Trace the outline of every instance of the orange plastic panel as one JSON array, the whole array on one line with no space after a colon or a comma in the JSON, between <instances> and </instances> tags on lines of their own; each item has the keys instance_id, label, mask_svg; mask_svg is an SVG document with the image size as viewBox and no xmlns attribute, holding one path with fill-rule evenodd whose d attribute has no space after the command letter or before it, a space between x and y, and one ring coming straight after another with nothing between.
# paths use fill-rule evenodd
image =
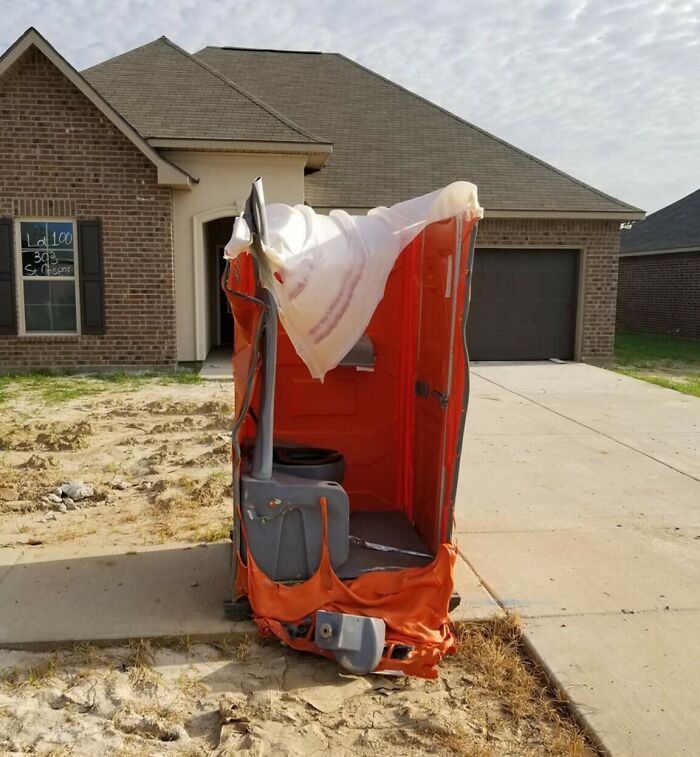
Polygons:
<instances>
[{"instance_id":1,"label":"orange plastic panel","mask_svg":"<svg viewBox=\"0 0 700 757\"><path fill-rule=\"evenodd\" d=\"M339 450L346 459L345 488L350 496L351 510L401 510L413 521L426 546L435 551L448 535L465 381L465 356L462 344L462 320L466 290L466 269L469 240L474 224L463 224L459 268L457 258L457 221L453 220L433 224L401 253L388 280L384 296L366 329L377 353L374 372L359 371L352 367L339 367L329 372L323 383L312 378L283 330L279 327L274 431L277 439ZM427 397L416 397L416 380L429 389ZM445 407L439 400L450 384L449 401ZM259 397L256 391L251 405L257 416Z\"/></svg>"},{"instance_id":2,"label":"orange plastic panel","mask_svg":"<svg viewBox=\"0 0 700 757\"><path fill-rule=\"evenodd\" d=\"M468 256L471 236L476 222L459 224L455 218L441 223L435 223L426 228L421 268L420 323L416 379L422 389L416 398L415 411L413 477L413 516L416 529L426 546L434 550L447 539L453 508L453 486L464 408L464 393L466 373L466 356L462 337L466 292Z\"/></svg>"},{"instance_id":3,"label":"orange plastic panel","mask_svg":"<svg viewBox=\"0 0 700 757\"><path fill-rule=\"evenodd\" d=\"M385 650L376 670L400 672L425 678L437 678L437 665L445 654L454 653L455 643L448 616L457 550L450 544L441 544L434 559L428 566L391 571L367 573L352 581L346 582L339 579L332 569L327 546L327 515L325 498L320 499L324 530L321 560L317 572L303 582L291 586L273 582L257 567L252 553L248 552L248 562L244 565L239 553L237 560L235 596L248 596L253 612L253 618L263 636L275 636L292 648L330 657L332 652L318 647L314 642L316 615L319 609L350 614L368 615L383 619L386 625ZM397 645L408 648L408 654L394 659L393 652ZM291 627L305 627L306 633L291 632Z\"/></svg>"},{"instance_id":4,"label":"orange plastic panel","mask_svg":"<svg viewBox=\"0 0 700 757\"><path fill-rule=\"evenodd\" d=\"M413 398L411 353L415 353L414 343L417 323L415 313L415 267L418 261L418 246L414 244L402 253L388 280L385 294L366 329L377 351L374 372L359 371L353 367L338 367L327 374L323 383L312 378L281 328L279 334L275 414L275 436L280 439L340 450L345 457L347 467L344 486L349 493L352 510L410 510L410 490L406 477L406 462L411 459L412 425L407 425L411 415Z\"/></svg>"}]
</instances>

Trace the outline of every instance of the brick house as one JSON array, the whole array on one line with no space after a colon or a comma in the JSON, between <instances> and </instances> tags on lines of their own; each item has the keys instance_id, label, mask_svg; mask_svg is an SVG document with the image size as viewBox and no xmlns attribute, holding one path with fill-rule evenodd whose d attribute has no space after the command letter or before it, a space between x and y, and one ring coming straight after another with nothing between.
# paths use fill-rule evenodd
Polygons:
<instances>
[{"instance_id":1,"label":"brick house","mask_svg":"<svg viewBox=\"0 0 700 757\"><path fill-rule=\"evenodd\" d=\"M700 339L700 189L651 215L645 220L635 223L631 228L622 232L619 274L617 316L619 327L633 330Z\"/></svg>"},{"instance_id":2,"label":"brick house","mask_svg":"<svg viewBox=\"0 0 700 757\"><path fill-rule=\"evenodd\" d=\"M212 347L231 341L230 319L219 286L221 249L254 177L263 176L268 202L307 203L324 213L335 207L358 213L433 190L456 179L476 182L487 217L480 226L469 328L472 356L478 359L567 359L606 361L613 348L620 222L644 217L641 211L579 182L340 55L208 47L192 56L164 37L79 73L34 29L29 29L0 60L0 371L33 368L79 369L161 367L204 360Z\"/></svg>"}]
</instances>

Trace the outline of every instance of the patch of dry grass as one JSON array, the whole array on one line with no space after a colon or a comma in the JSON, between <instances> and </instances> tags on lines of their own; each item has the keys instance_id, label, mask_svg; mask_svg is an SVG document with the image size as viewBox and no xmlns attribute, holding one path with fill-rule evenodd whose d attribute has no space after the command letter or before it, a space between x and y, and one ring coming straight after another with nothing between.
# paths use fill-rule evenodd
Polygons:
<instances>
[{"instance_id":1,"label":"patch of dry grass","mask_svg":"<svg viewBox=\"0 0 700 757\"><path fill-rule=\"evenodd\" d=\"M52 543L59 544L74 540L79 537L95 534L98 531L96 527L80 525L78 526L63 528L50 536L47 541Z\"/></svg>"},{"instance_id":2,"label":"patch of dry grass","mask_svg":"<svg viewBox=\"0 0 700 757\"><path fill-rule=\"evenodd\" d=\"M254 646L258 643L256 639L252 638L247 633L243 638L237 637L224 638L219 641L212 644L221 654L225 659L235 659L238 661L245 661L249 658Z\"/></svg>"},{"instance_id":3,"label":"patch of dry grass","mask_svg":"<svg viewBox=\"0 0 700 757\"><path fill-rule=\"evenodd\" d=\"M482 743L461 724L457 718L448 722L425 722L421 728L421 735L426 736L440 749L440 754L448 754L457 757L498 757L498 753L494 751L490 745Z\"/></svg>"},{"instance_id":4,"label":"patch of dry grass","mask_svg":"<svg viewBox=\"0 0 700 757\"><path fill-rule=\"evenodd\" d=\"M184 696L189 699L195 699L202 696L208 692L208 688L201 680L196 672L190 674L182 672L176 680L176 684Z\"/></svg>"},{"instance_id":5,"label":"patch of dry grass","mask_svg":"<svg viewBox=\"0 0 700 757\"><path fill-rule=\"evenodd\" d=\"M211 543L223 541L229 541L231 525L230 519L227 519L216 525L207 526L194 532L188 539L194 543Z\"/></svg>"},{"instance_id":6,"label":"patch of dry grass","mask_svg":"<svg viewBox=\"0 0 700 757\"><path fill-rule=\"evenodd\" d=\"M160 674L153 669L153 650L149 642L141 639L130 642L128 647L127 656L119 667L127 671L130 682L136 690L157 690L161 680Z\"/></svg>"},{"instance_id":7,"label":"patch of dry grass","mask_svg":"<svg viewBox=\"0 0 700 757\"><path fill-rule=\"evenodd\" d=\"M96 665L99 658L99 653L97 648L88 642L81 642L73 646L68 655L67 660L71 665L78 666L88 666L92 667Z\"/></svg>"},{"instance_id":8,"label":"patch of dry grass","mask_svg":"<svg viewBox=\"0 0 700 757\"><path fill-rule=\"evenodd\" d=\"M193 503L200 506L209 506L219 504L221 501L230 497L231 491L229 482L230 478L230 473L226 471L215 471L208 476L203 482L198 484L187 479L187 484L181 484L182 488L186 491Z\"/></svg>"},{"instance_id":9,"label":"patch of dry grass","mask_svg":"<svg viewBox=\"0 0 700 757\"><path fill-rule=\"evenodd\" d=\"M524 721L543 722L548 726L548 754L564 757L584 757L592 753L592 747L571 716L568 702L562 699L537 665L527 657L522 643L520 625L515 615L509 615L481 623L464 623L457 627L457 651L452 663L458 665L474 684L499 700L505 717L517 723ZM448 740L455 741L455 748L462 738L457 733L449 735ZM472 748L468 742L464 748ZM472 754L468 751L455 753Z\"/></svg>"},{"instance_id":10,"label":"patch of dry grass","mask_svg":"<svg viewBox=\"0 0 700 757\"><path fill-rule=\"evenodd\" d=\"M150 491L151 506L149 510L150 526L150 536L161 542L174 539L198 543L209 543L228 539L230 526L228 519L222 516L222 509L230 499L229 473L222 471L214 471L203 479L197 479L187 475L180 476L177 480L167 483L162 479Z\"/></svg>"},{"instance_id":11,"label":"patch of dry grass","mask_svg":"<svg viewBox=\"0 0 700 757\"><path fill-rule=\"evenodd\" d=\"M45 685L56 676L61 666L61 659L58 653L55 653L23 671L16 668L3 669L0 673L0 687L10 692L14 692L26 687L35 688L40 688Z\"/></svg>"},{"instance_id":12,"label":"patch of dry grass","mask_svg":"<svg viewBox=\"0 0 700 757\"><path fill-rule=\"evenodd\" d=\"M127 704L117 710L111 719L114 726L123 733L130 734L136 734L141 737L165 742L178 741L183 733L182 718L172 709L159 704L153 704L141 701L135 701Z\"/></svg>"},{"instance_id":13,"label":"patch of dry grass","mask_svg":"<svg viewBox=\"0 0 700 757\"><path fill-rule=\"evenodd\" d=\"M142 639L134 640L129 643L127 657L124 662L125 669L152 667L154 658L153 651L150 643L146 640Z\"/></svg>"}]
</instances>

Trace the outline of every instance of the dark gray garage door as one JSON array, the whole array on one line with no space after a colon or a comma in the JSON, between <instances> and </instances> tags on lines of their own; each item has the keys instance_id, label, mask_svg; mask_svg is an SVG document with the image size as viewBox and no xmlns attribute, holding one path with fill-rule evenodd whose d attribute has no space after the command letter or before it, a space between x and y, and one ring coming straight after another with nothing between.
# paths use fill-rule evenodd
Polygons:
<instances>
[{"instance_id":1,"label":"dark gray garage door","mask_svg":"<svg viewBox=\"0 0 700 757\"><path fill-rule=\"evenodd\" d=\"M471 301L467 331L470 358L474 360L536 360L553 358L572 359L574 355L578 277L578 250L494 249L476 249Z\"/></svg>"}]
</instances>

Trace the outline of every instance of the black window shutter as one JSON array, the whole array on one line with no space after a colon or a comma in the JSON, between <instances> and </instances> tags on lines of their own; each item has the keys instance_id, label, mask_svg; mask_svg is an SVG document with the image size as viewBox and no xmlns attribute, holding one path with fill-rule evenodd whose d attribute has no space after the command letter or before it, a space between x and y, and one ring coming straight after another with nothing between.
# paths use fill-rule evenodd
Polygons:
<instances>
[{"instance_id":1,"label":"black window shutter","mask_svg":"<svg viewBox=\"0 0 700 757\"><path fill-rule=\"evenodd\" d=\"M17 334L17 317L15 295L14 266L13 231L12 219L0 219L0 335L12 335Z\"/></svg>"},{"instance_id":2,"label":"black window shutter","mask_svg":"<svg viewBox=\"0 0 700 757\"><path fill-rule=\"evenodd\" d=\"M81 334L94 335L104 334L105 328L103 269L102 240L101 225L99 220L78 221L79 278L81 315Z\"/></svg>"}]
</instances>

